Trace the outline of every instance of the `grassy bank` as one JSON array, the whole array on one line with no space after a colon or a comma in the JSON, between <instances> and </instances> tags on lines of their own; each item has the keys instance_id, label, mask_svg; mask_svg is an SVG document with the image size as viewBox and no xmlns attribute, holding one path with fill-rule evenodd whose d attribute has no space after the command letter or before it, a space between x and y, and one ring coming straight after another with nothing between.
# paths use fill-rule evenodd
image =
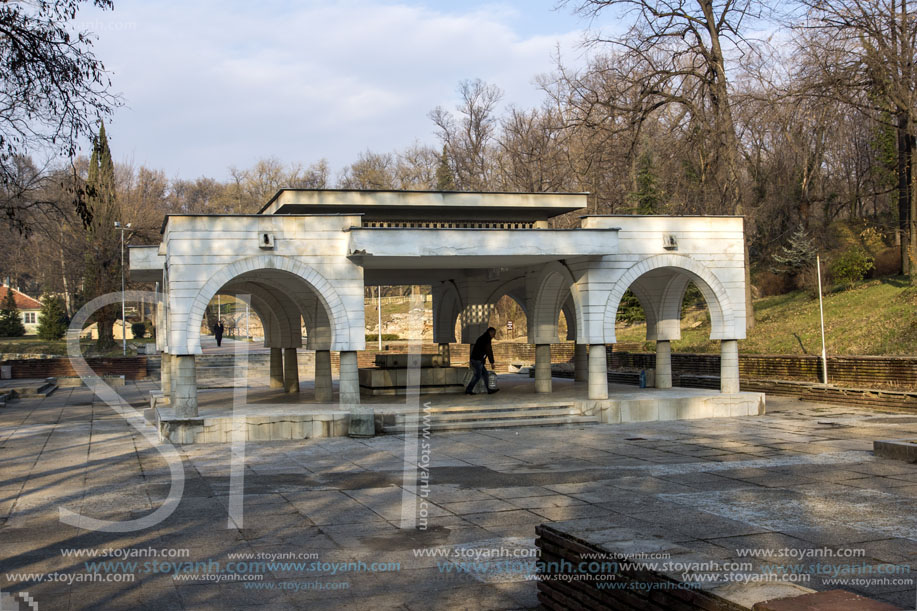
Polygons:
<instances>
[{"instance_id":1,"label":"grassy bank","mask_svg":"<svg viewBox=\"0 0 917 611\"><path fill-rule=\"evenodd\" d=\"M824 295L826 345L828 353L842 355L917 355L917 288L911 288L904 277L891 277L857 283L847 290L835 290ZM818 297L803 290L755 300L756 325L748 334L748 339L739 342L741 352L760 354L821 354ZM673 342L673 349L684 352L719 352L719 342L709 340L710 326L706 310L694 310L685 313L682 323L682 340ZM625 326L619 324L616 334L619 343L644 342L646 330L643 324ZM652 341L644 346L652 350Z\"/></svg>"}]
</instances>

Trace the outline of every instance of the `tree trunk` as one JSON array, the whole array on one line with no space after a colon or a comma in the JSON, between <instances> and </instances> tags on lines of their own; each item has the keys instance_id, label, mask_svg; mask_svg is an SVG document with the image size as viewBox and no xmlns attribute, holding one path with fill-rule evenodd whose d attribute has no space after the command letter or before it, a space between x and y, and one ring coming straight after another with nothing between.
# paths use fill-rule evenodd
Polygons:
<instances>
[{"instance_id":1,"label":"tree trunk","mask_svg":"<svg viewBox=\"0 0 917 611\"><path fill-rule=\"evenodd\" d=\"M105 320L97 320L97 326L98 334L97 347L101 350L106 350L115 346L113 331L114 319L107 319Z\"/></svg>"},{"instance_id":2,"label":"tree trunk","mask_svg":"<svg viewBox=\"0 0 917 611\"><path fill-rule=\"evenodd\" d=\"M912 206L911 183L911 164L912 148L911 139L908 132L909 124L907 111L898 113L897 138L898 149L897 154L898 200L898 225L901 238L901 247L900 252L902 273L913 278L911 262L911 253L914 236L913 232L911 210Z\"/></svg>"}]
</instances>

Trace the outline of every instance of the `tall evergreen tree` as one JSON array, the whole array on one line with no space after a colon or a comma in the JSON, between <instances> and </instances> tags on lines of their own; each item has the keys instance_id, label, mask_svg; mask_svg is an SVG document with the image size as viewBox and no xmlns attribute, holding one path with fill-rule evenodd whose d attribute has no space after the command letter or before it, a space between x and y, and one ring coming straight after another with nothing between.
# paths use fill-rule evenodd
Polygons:
<instances>
[{"instance_id":1,"label":"tall evergreen tree","mask_svg":"<svg viewBox=\"0 0 917 611\"><path fill-rule=\"evenodd\" d=\"M88 170L86 189L88 205L92 214L92 220L86 233L86 270L84 280L86 300L120 290L120 235L113 224L120 220L115 191L114 165L103 122L95 140ZM97 345L101 350L114 346L113 325L120 311L116 304L102 308L94 314L92 320L97 323L98 333Z\"/></svg>"},{"instance_id":2,"label":"tall evergreen tree","mask_svg":"<svg viewBox=\"0 0 917 611\"><path fill-rule=\"evenodd\" d=\"M47 340L58 340L62 338L67 330L68 323L66 313L59 297L47 295L42 299L42 307L39 313L38 322L37 334L40 339Z\"/></svg>"},{"instance_id":3,"label":"tall evergreen tree","mask_svg":"<svg viewBox=\"0 0 917 611\"><path fill-rule=\"evenodd\" d=\"M453 191L456 189L454 177L450 166L447 151L447 147L444 145L438 166L436 170L436 189L439 191Z\"/></svg>"},{"instance_id":4,"label":"tall evergreen tree","mask_svg":"<svg viewBox=\"0 0 917 611\"><path fill-rule=\"evenodd\" d=\"M25 330L18 307L16 305L12 287L8 289L6 295L0 308L0 337L19 337L25 335Z\"/></svg>"}]
</instances>

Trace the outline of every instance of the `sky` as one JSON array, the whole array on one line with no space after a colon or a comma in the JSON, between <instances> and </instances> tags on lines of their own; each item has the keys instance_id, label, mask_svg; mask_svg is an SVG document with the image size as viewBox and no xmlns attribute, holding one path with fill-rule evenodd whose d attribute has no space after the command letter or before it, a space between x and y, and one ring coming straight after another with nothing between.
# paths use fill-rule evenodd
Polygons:
<instances>
[{"instance_id":1,"label":"sky","mask_svg":"<svg viewBox=\"0 0 917 611\"><path fill-rule=\"evenodd\" d=\"M84 8L77 17L77 28L96 33L95 52L111 73L112 91L121 95L124 103L106 124L115 160L164 170L170 178L193 179L201 175L226 180L230 167L245 168L267 156L306 166L325 157L336 174L363 151L388 152L418 143L437 145L435 129L427 114L438 105L454 110L460 80L480 78L505 90L502 107L512 104L526 109L541 104L543 97L534 80L537 75L552 72L557 50L570 65L584 62L583 31L589 24L567 7L555 9L556 0L447 1L443 0L336 0L316 1L116 0L113 12Z\"/></svg>"}]
</instances>

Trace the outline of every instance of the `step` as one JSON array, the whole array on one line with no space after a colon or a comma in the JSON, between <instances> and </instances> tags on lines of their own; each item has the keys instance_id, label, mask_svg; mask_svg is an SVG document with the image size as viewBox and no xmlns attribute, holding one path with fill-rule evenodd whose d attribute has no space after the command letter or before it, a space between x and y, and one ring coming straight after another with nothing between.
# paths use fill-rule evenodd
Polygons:
<instances>
[{"instance_id":1,"label":"step","mask_svg":"<svg viewBox=\"0 0 917 611\"><path fill-rule=\"evenodd\" d=\"M468 404L449 406L430 407L426 412L433 413L446 413L468 411L499 411L531 409L560 408L572 408L573 406L570 401L562 401L514 404L510 405L506 404L482 404L480 405Z\"/></svg>"},{"instance_id":2,"label":"step","mask_svg":"<svg viewBox=\"0 0 917 611\"><path fill-rule=\"evenodd\" d=\"M492 412L459 412L446 415L441 414L430 418L430 422L438 423L460 421L500 420L554 417L581 416L581 413L573 409L558 409L526 410L510 410L496 413ZM402 422L406 423L423 422L423 417L415 414L409 415L395 415L396 424Z\"/></svg>"},{"instance_id":3,"label":"step","mask_svg":"<svg viewBox=\"0 0 917 611\"><path fill-rule=\"evenodd\" d=\"M430 423L429 431L453 431L532 426L586 425L598 424L598 419L594 416L569 416L561 417L522 419L478 421L474 422L452 423ZM400 434L405 432L404 427L396 425L384 427L384 432L388 434ZM418 434L424 429L418 429Z\"/></svg>"}]
</instances>

